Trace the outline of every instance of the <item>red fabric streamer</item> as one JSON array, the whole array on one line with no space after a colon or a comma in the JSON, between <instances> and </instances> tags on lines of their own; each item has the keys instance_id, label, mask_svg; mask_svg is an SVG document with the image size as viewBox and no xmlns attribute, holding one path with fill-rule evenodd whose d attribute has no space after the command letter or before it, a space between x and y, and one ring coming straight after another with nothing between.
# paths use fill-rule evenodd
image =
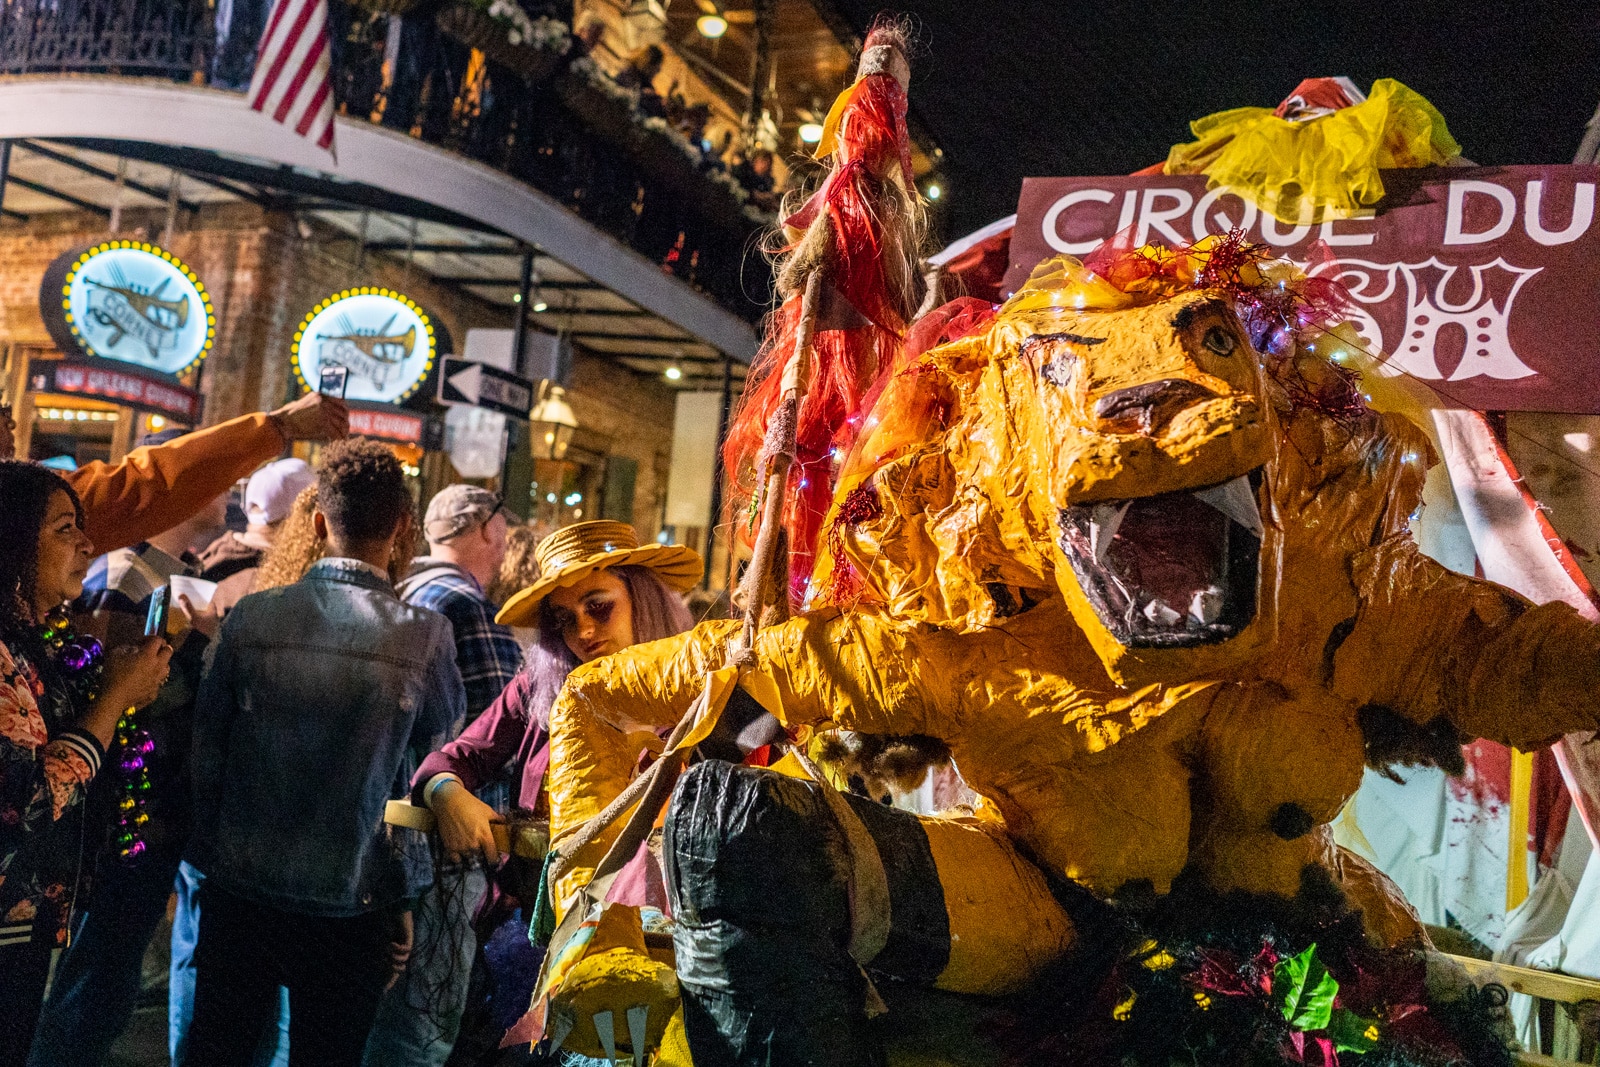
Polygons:
<instances>
[{"instance_id":1,"label":"red fabric streamer","mask_svg":"<svg viewBox=\"0 0 1600 1067\"><path fill-rule=\"evenodd\" d=\"M826 303L841 298L849 305L844 314L819 315L814 341L813 374L799 412L784 518L789 535L791 604L799 606L813 568L822 527L832 499L836 462L854 443L867 404L898 365L907 314L894 303L902 287L890 283L879 204L889 190L897 164L908 182L911 178L906 91L892 75L881 73L861 77L841 118L832 172L818 192L787 223L807 227L826 211L831 224L829 247L824 258L828 288ZM766 473L758 459L767 426L781 398L783 370L795 355L800 315L800 295L792 294L768 321L767 337L724 445L724 463L735 479L736 494L752 497ZM875 28L866 41L868 49L887 43L905 48L902 34L892 26ZM865 324L830 328L853 310Z\"/></svg>"},{"instance_id":2,"label":"red fabric streamer","mask_svg":"<svg viewBox=\"0 0 1600 1067\"><path fill-rule=\"evenodd\" d=\"M882 518L883 508L875 487L870 479L848 494L836 512L828 534L828 547L833 564L833 570L827 587L820 596L824 602L836 605L853 605L859 601L864 585L862 578L845 554L843 540L845 529Z\"/></svg>"}]
</instances>

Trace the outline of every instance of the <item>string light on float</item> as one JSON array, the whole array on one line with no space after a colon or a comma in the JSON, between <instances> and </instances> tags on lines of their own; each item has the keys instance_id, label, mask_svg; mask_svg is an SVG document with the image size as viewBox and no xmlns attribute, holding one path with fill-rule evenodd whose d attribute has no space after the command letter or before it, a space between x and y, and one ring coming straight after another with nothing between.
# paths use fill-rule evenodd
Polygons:
<instances>
[{"instance_id":1,"label":"string light on float","mask_svg":"<svg viewBox=\"0 0 1600 1067\"><path fill-rule=\"evenodd\" d=\"M680 367L673 365L666 368L664 372L664 376L667 380L675 382L681 380L683 376L683 372Z\"/></svg>"}]
</instances>

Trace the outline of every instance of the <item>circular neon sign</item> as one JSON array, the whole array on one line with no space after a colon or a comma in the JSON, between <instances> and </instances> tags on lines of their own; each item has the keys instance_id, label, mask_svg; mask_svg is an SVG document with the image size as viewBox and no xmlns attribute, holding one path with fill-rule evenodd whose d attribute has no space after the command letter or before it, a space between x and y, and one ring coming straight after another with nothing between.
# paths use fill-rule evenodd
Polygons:
<instances>
[{"instance_id":1,"label":"circular neon sign","mask_svg":"<svg viewBox=\"0 0 1600 1067\"><path fill-rule=\"evenodd\" d=\"M216 337L216 316L208 296L196 273L171 253L147 242L116 240L96 244L72 257L58 289L59 324L85 355L128 363L167 375L183 374L207 355Z\"/></svg>"},{"instance_id":2,"label":"circular neon sign","mask_svg":"<svg viewBox=\"0 0 1600 1067\"><path fill-rule=\"evenodd\" d=\"M292 354L295 375L304 389L314 391L325 367L347 368L346 399L397 404L411 396L425 381L434 365L436 353L435 327L427 314L410 298L387 288L361 287L340 292L320 302L302 322L293 337Z\"/></svg>"}]
</instances>

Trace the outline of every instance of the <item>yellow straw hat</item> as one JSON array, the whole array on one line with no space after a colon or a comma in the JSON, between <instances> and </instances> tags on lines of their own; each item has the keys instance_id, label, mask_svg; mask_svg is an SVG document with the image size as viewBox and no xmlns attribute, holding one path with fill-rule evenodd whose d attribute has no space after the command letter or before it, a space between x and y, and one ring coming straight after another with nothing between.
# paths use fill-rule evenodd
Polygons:
<instances>
[{"instance_id":1,"label":"yellow straw hat","mask_svg":"<svg viewBox=\"0 0 1600 1067\"><path fill-rule=\"evenodd\" d=\"M618 566L648 567L667 587L683 593L700 581L705 567L699 554L684 545L639 544L637 533L631 525L613 520L594 520L564 527L547 536L535 547L535 558L540 568L540 579L510 598L495 617L502 625L533 626L541 602L552 590L574 584L595 571Z\"/></svg>"}]
</instances>

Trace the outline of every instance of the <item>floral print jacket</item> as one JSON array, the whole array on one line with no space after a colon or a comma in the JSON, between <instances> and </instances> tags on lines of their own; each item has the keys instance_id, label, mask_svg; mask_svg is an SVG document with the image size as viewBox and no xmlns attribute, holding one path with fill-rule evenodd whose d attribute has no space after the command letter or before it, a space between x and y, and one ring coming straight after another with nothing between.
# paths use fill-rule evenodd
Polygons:
<instances>
[{"instance_id":1,"label":"floral print jacket","mask_svg":"<svg viewBox=\"0 0 1600 1067\"><path fill-rule=\"evenodd\" d=\"M82 809L88 785L100 767L105 752L93 736L53 720L62 702L48 700L36 669L20 651L0 641L0 948L37 938L60 944L65 943L77 878L82 841Z\"/></svg>"}]
</instances>

